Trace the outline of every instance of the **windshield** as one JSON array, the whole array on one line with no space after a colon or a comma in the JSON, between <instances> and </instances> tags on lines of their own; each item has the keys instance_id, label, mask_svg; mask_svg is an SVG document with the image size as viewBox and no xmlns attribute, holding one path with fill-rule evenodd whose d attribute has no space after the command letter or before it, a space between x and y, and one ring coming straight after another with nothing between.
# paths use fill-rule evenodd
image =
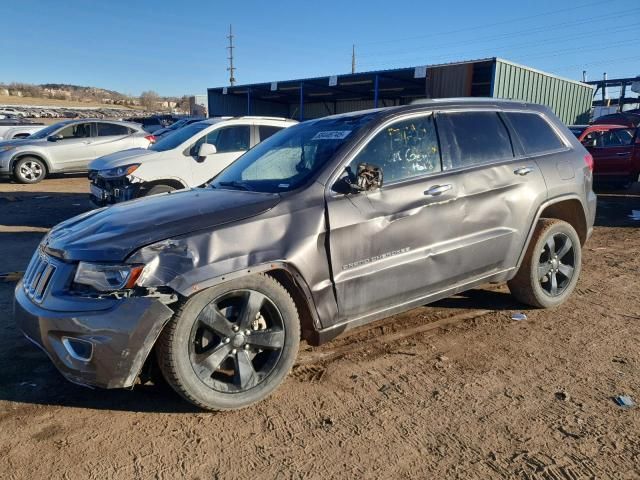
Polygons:
<instances>
[{"instance_id":1,"label":"windshield","mask_svg":"<svg viewBox=\"0 0 640 480\"><path fill-rule=\"evenodd\" d=\"M586 129L586 127L569 127L570 131L577 137L581 137L580 136Z\"/></svg>"},{"instance_id":2,"label":"windshield","mask_svg":"<svg viewBox=\"0 0 640 480\"><path fill-rule=\"evenodd\" d=\"M156 143L149 147L149 150L160 152L171 150L176 148L188 140L195 135L211 126L210 123L197 122L168 134Z\"/></svg>"},{"instance_id":3,"label":"windshield","mask_svg":"<svg viewBox=\"0 0 640 480\"><path fill-rule=\"evenodd\" d=\"M47 127L34 133L26 138L33 139L42 139L46 138L64 126L68 124L68 122L61 122L54 124Z\"/></svg>"},{"instance_id":4,"label":"windshield","mask_svg":"<svg viewBox=\"0 0 640 480\"><path fill-rule=\"evenodd\" d=\"M355 135L357 131L375 117L373 113L363 115L352 115L306 122L285 129L275 134L246 153L215 178L211 185L215 188L229 188L265 192L283 192L293 190L301 186L320 171L333 156L335 152Z\"/></svg>"}]
</instances>

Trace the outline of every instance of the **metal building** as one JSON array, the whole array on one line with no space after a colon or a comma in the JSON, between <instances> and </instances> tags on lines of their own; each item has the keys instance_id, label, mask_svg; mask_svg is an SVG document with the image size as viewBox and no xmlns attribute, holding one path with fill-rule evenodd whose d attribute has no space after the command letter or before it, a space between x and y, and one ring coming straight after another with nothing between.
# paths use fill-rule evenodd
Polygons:
<instances>
[{"instance_id":1,"label":"metal building","mask_svg":"<svg viewBox=\"0 0 640 480\"><path fill-rule=\"evenodd\" d=\"M567 124L587 123L594 93L594 87L580 82L563 78L498 58L488 58L479 60L320 77L213 88L208 88L208 108L210 116L269 115L305 120L333 114L386 106L403 105L420 98L468 97L489 97L519 100L547 105Z\"/></svg>"}]
</instances>

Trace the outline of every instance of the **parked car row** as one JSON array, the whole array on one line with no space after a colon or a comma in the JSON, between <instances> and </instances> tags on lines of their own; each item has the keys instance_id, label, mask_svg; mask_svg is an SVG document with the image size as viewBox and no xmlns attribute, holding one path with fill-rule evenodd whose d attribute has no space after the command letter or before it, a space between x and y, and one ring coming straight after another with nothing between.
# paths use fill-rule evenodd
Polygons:
<instances>
[{"instance_id":1,"label":"parked car row","mask_svg":"<svg viewBox=\"0 0 640 480\"><path fill-rule=\"evenodd\" d=\"M138 147L147 148L154 139L137 124L125 122L101 120L70 120L57 123L40 130L26 138L0 142L0 177L12 177L20 183L38 183L51 173L87 171L88 163L97 158L114 152Z\"/></svg>"},{"instance_id":2,"label":"parked car row","mask_svg":"<svg viewBox=\"0 0 640 480\"><path fill-rule=\"evenodd\" d=\"M42 240L16 290L15 316L24 335L45 350L62 375L75 383L108 388L132 387L145 364L155 361L168 383L185 399L205 409L220 410L243 408L263 399L279 386L295 363L300 339L319 345L348 329L491 282L506 282L517 300L541 309L562 304L574 290L580 273L582 247L592 233L596 201L592 188L593 159L580 142L547 107L492 99L451 99L337 115L298 124L281 119L247 117L197 122L171 133L146 150L133 149L97 159L91 166L94 198L109 203L136 197L136 184L151 192L156 177L180 179L179 187L196 185L215 175L206 186L149 196L85 213L53 228ZM92 139L101 131L99 120L88 123L72 122L63 127L80 139ZM40 135L45 143L65 144L58 127ZM144 138L139 131L126 137Z\"/></svg>"}]
</instances>

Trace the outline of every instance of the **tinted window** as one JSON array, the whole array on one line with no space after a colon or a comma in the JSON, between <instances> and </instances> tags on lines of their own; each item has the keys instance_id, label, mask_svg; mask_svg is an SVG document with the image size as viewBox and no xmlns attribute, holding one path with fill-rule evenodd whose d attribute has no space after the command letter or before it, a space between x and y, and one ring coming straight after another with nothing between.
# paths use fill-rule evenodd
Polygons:
<instances>
[{"instance_id":1,"label":"tinted window","mask_svg":"<svg viewBox=\"0 0 640 480\"><path fill-rule=\"evenodd\" d=\"M525 154L530 155L561 149L565 146L553 129L544 118L539 115L531 113L509 112L506 115L516 132L522 144Z\"/></svg>"},{"instance_id":2,"label":"tinted window","mask_svg":"<svg viewBox=\"0 0 640 480\"><path fill-rule=\"evenodd\" d=\"M98 136L118 136L127 135L130 133L130 129L125 126L109 123L97 123L97 128Z\"/></svg>"},{"instance_id":3,"label":"tinted window","mask_svg":"<svg viewBox=\"0 0 640 480\"><path fill-rule=\"evenodd\" d=\"M208 143L215 146L218 153L249 150L249 146L250 126L233 126L231 127L224 127L213 131L204 136L199 138L193 146L192 144L190 151L191 155L196 155L199 148L203 143Z\"/></svg>"},{"instance_id":4,"label":"tinted window","mask_svg":"<svg viewBox=\"0 0 640 480\"><path fill-rule=\"evenodd\" d=\"M354 182L358 164L367 163L382 167L384 183L402 180L420 175L437 172L441 170L440 156L433 116L429 116L400 121L385 128L374 136L353 160L348 168L348 173L354 178L350 179Z\"/></svg>"},{"instance_id":5,"label":"tinted window","mask_svg":"<svg viewBox=\"0 0 640 480\"><path fill-rule=\"evenodd\" d=\"M262 141L268 138L274 134L282 130L282 127L268 126L261 125L260 127L259 125L259 135L260 141Z\"/></svg>"},{"instance_id":6,"label":"tinted window","mask_svg":"<svg viewBox=\"0 0 640 480\"><path fill-rule=\"evenodd\" d=\"M149 147L149 150L158 151L166 151L171 150L179 146L199 133L212 125L208 123L195 123L188 126L177 130L162 137L161 140Z\"/></svg>"},{"instance_id":7,"label":"tinted window","mask_svg":"<svg viewBox=\"0 0 640 480\"><path fill-rule=\"evenodd\" d=\"M231 126L217 130L217 136L214 144L216 147L217 151L221 153L226 152L241 151L248 150L250 146L250 126Z\"/></svg>"},{"instance_id":8,"label":"tinted window","mask_svg":"<svg viewBox=\"0 0 640 480\"><path fill-rule=\"evenodd\" d=\"M614 147L627 146L632 144L633 136L633 129L618 129L616 130L612 130L601 132L599 136L596 137L596 147Z\"/></svg>"},{"instance_id":9,"label":"tinted window","mask_svg":"<svg viewBox=\"0 0 640 480\"><path fill-rule=\"evenodd\" d=\"M513 151L508 132L504 124L496 112L453 112L438 115L438 128L443 146L443 163L444 169L460 168L483 163L505 160L513 157Z\"/></svg>"},{"instance_id":10,"label":"tinted window","mask_svg":"<svg viewBox=\"0 0 640 480\"><path fill-rule=\"evenodd\" d=\"M91 136L91 127L90 123L83 123L77 124L70 125L63 129L56 133L64 138L85 138Z\"/></svg>"}]
</instances>

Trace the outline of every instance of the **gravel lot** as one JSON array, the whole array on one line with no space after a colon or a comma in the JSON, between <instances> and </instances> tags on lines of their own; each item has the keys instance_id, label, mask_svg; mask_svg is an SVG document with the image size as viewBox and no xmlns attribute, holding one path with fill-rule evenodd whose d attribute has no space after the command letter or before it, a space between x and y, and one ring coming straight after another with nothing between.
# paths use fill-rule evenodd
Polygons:
<instances>
[{"instance_id":1,"label":"gravel lot","mask_svg":"<svg viewBox=\"0 0 640 480\"><path fill-rule=\"evenodd\" d=\"M217 414L198 412L163 384L138 386L132 391L95 391L64 382L45 356L17 333L12 320L13 282L0 280L0 478L108 479L113 478L303 478L511 478L569 480L596 478L639 479L640 471L640 408L622 409L615 404L612 397L626 393L640 403L640 221L632 219L634 209L640 213L640 187L631 192L602 194L599 198L597 227L584 252L584 269L576 292L568 303L552 311L530 310L513 301L503 286L489 286L379 322L319 348L303 346L298 365L282 387L266 401L248 410ZM33 187L0 182L0 273L23 270L44 231L60 221L88 209L86 178L78 176L49 179ZM512 312L526 312L527 321L511 321Z\"/></svg>"}]
</instances>

